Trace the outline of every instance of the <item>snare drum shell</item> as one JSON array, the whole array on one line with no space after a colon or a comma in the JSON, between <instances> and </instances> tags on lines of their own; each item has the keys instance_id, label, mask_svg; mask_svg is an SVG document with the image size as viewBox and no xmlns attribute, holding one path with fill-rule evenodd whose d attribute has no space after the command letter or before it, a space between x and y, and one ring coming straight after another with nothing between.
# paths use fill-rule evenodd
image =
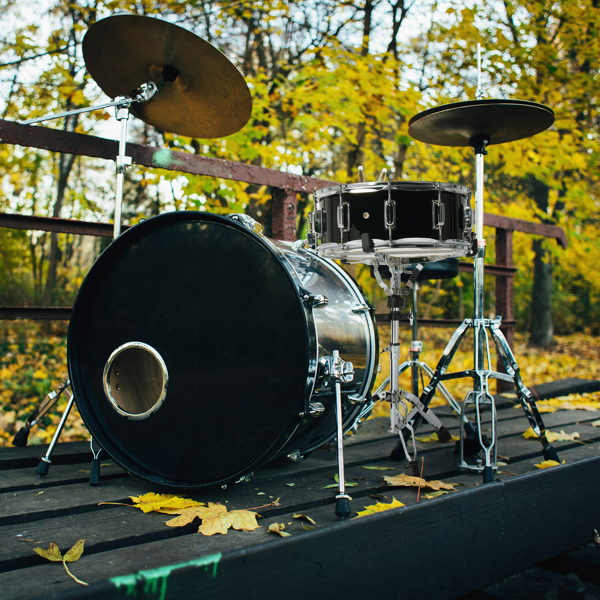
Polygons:
<instances>
[{"instance_id":1,"label":"snare drum shell","mask_svg":"<svg viewBox=\"0 0 600 600\"><path fill-rule=\"evenodd\" d=\"M366 233L374 240L399 242L416 238L442 241L470 239L471 224L465 221L465 207L470 207L470 189L460 185L430 182L389 182L339 185L321 189L314 193L316 211L321 211L316 220L315 230L324 244L340 244L361 239L361 235ZM390 229L386 229L386 202L389 197L395 204L395 226ZM444 206L444 224L439 227L440 213L434 202L441 202ZM342 212L343 224L351 226L346 233L341 230L337 212ZM388 222L393 221L393 214L388 212Z\"/></svg>"}]
</instances>

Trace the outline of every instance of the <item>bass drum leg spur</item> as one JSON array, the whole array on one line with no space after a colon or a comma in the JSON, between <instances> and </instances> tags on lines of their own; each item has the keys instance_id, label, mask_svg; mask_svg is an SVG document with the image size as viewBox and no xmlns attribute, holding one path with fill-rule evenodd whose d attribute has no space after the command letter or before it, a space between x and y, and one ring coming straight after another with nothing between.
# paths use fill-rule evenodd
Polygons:
<instances>
[{"instance_id":1,"label":"bass drum leg spur","mask_svg":"<svg viewBox=\"0 0 600 600\"><path fill-rule=\"evenodd\" d=\"M93 437L117 463L132 473L153 482L175 488L198 488L244 480L254 469L275 457L308 452L335 437L335 395L321 369L335 350L354 366L354 380L343 385L345 431L353 425L370 394L378 366L378 338L372 312L357 284L337 265L295 245L269 241L247 225L243 215L230 218L199 212L176 212L154 217L131 228L114 241L96 261L82 285L73 308L68 337L68 358L71 383L80 414Z\"/></svg>"}]
</instances>

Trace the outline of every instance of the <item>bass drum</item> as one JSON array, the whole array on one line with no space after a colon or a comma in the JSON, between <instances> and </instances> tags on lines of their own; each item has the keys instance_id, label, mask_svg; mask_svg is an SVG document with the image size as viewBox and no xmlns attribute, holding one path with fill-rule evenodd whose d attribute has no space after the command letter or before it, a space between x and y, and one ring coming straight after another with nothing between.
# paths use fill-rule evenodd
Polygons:
<instances>
[{"instance_id":1,"label":"bass drum","mask_svg":"<svg viewBox=\"0 0 600 600\"><path fill-rule=\"evenodd\" d=\"M379 346L373 316L359 287L333 262L291 245L271 242L246 225L244 216L229 218L198 212L175 212L148 219L119 236L96 261L82 285L73 308L68 337L68 359L71 384L80 413L92 436L116 462L132 473L156 483L175 488L198 488L238 481L272 458L293 452L306 453L335 437L335 396L320 375L320 360L338 350L342 359L354 363L354 381L342 384L345 430L354 424L364 400L368 400L376 373Z\"/></svg>"}]
</instances>

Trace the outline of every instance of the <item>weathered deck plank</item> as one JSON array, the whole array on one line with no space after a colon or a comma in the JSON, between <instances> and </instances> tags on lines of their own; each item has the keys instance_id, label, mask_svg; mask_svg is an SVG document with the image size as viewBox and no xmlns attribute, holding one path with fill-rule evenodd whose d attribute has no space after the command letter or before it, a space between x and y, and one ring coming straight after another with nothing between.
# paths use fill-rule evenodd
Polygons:
<instances>
[{"instance_id":1,"label":"weathered deck plank","mask_svg":"<svg viewBox=\"0 0 600 600\"><path fill-rule=\"evenodd\" d=\"M144 514L133 507L98 504L102 502L129 502L128 497L162 489L125 473L107 458L100 487L90 487L86 481L89 464L86 444L62 444L47 479L37 480L35 467L44 447L0 449L0 587L7 598L64 597L121 598L128 592L150 597L179 598L202 592L202 597L259 598L282 595L300 599L330 588L350 598L371 595L405 598L454 598L591 540L595 515L589 499L600 490L595 474L600 466L600 429L591 426L596 414L565 410L543 416L550 430L579 431L582 442L556 442L555 446L567 464L538 472L533 465L542 460L540 442L521 437L528 425L522 411L501 400L499 412L499 454L507 458L493 484L481 485L480 475L458 472L454 444L419 443L427 477L463 483L454 493L416 503L416 489L386 487L382 476L404 472L404 464L388 460L396 438L386 433L387 421L372 420L346 443L346 480L358 485L349 489L354 511L375 503L372 493L400 500L407 507L352 521L340 522L334 514L334 490L324 488L335 475L335 452L315 452L302 463L274 462L260 469L249 483L180 494L201 501L221 502L231 509L257 508L279 499L279 505L259 509L261 529L251 532L233 532L208 538L196 533L196 523L176 530L165 526L168 515ZM32 551L37 544L46 547L55 540L64 551L81 538L87 538L85 554L71 569L92 587L82 588L70 580L60 565L47 563ZM267 533L269 523L283 522L293 537L284 539ZM308 532L292 515L296 512L308 513L318 524ZM554 518L573 504L579 508L570 520ZM443 420L454 433L458 433L458 418L446 415ZM135 577L125 577L141 571L156 569L167 565L180 566ZM466 580L462 571L475 560L477 567ZM364 466L390 467L389 471L367 470ZM425 435L432 430L423 427L417 435ZM398 577L398 559L402 563L402 577Z\"/></svg>"}]
</instances>

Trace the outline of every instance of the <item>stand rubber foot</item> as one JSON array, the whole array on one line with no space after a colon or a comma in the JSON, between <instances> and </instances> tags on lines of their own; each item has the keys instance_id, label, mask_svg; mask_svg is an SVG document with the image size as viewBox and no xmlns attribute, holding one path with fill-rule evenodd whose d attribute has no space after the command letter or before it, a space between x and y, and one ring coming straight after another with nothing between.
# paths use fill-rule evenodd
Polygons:
<instances>
[{"instance_id":1,"label":"stand rubber foot","mask_svg":"<svg viewBox=\"0 0 600 600\"><path fill-rule=\"evenodd\" d=\"M12 441L12 445L18 447L25 447L28 441L29 429L27 426L23 426L17 433Z\"/></svg>"},{"instance_id":2,"label":"stand rubber foot","mask_svg":"<svg viewBox=\"0 0 600 600\"><path fill-rule=\"evenodd\" d=\"M483 483L490 483L494 482L494 477L493 470L492 466L486 466L484 467L483 476Z\"/></svg>"},{"instance_id":3,"label":"stand rubber foot","mask_svg":"<svg viewBox=\"0 0 600 600\"><path fill-rule=\"evenodd\" d=\"M341 519L345 519L349 517L352 513L350 506L348 497L337 497L336 500L335 514Z\"/></svg>"},{"instance_id":4,"label":"stand rubber foot","mask_svg":"<svg viewBox=\"0 0 600 600\"><path fill-rule=\"evenodd\" d=\"M40 461L36 470L38 477L44 477L48 474L50 463L50 461L48 461L43 458Z\"/></svg>"},{"instance_id":5,"label":"stand rubber foot","mask_svg":"<svg viewBox=\"0 0 600 600\"><path fill-rule=\"evenodd\" d=\"M547 447L543 449L543 456L545 460L552 460L560 463L560 460L558 455L556 451L552 445L548 445Z\"/></svg>"},{"instance_id":6,"label":"stand rubber foot","mask_svg":"<svg viewBox=\"0 0 600 600\"><path fill-rule=\"evenodd\" d=\"M408 462L408 468L411 476L415 477L419 477L420 473L419 465L418 461L414 460L412 460Z\"/></svg>"},{"instance_id":7,"label":"stand rubber foot","mask_svg":"<svg viewBox=\"0 0 600 600\"><path fill-rule=\"evenodd\" d=\"M95 458L92 461L90 475L90 486L98 486L100 482L100 460Z\"/></svg>"},{"instance_id":8,"label":"stand rubber foot","mask_svg":"<svg viewBox=\"0 0 600 600\"><path fill-rule=\"evenodd\" d=\"M438 439L440 443L446 443L451 441L452 439L452 435L448 429L444 426L442 426L436 433Z\"/></svg>"}]
</instances>

